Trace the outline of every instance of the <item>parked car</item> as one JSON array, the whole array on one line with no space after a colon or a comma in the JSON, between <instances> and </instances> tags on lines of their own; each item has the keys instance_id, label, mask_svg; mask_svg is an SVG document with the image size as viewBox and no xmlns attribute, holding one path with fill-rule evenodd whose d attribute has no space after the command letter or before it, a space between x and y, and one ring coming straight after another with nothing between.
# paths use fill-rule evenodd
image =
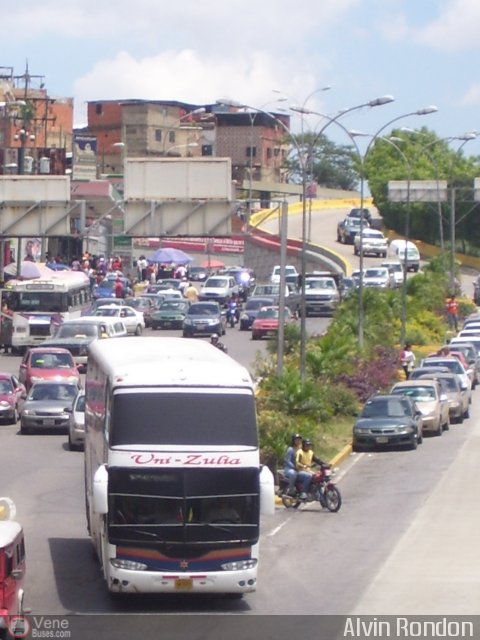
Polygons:
<instances>
[{"instance_id":1,"label":"parked car","mask_svg":"<svg viewBox=\"0 0 480 640\"><path fill-rule=\"evenodd\" d=\"M250 269L242 267L230 267L225 270L225 275L233 276L239 288L239 297L244 301L247 299L255 285L256 279L254 272Z\"/></svg>"},{"instance_id":2,"label":"parked car","mask_svg":"<svg viewBox=\"0 0 480 640\"><path fill-rule=\"evenodd\" d=\"M66 408L70 416L68 432L68 444L69 450L82 450L84 446L85 436L85 393L83 389L80 389L77 394L73 403L71 410L67 407Z\"/></svg>"},{"instance_id":3,"label":"parked car","mask_svg":"<svg viewBox=\"0 0 480 640\"><path fill-rule=\"evenodd\" d=\"M89 308L82 311L80 316L84 317L93 315L97 308L104 305L109 304L115 304L121 306L125 305L125 299L112 297L110 298L105 298L101 297L103 298L98 298L92 301L92 303Z\"/></svg>"},{"instance_id":4,"label":"parked car","mask_svg":"<svg viewBox=\"0 0 480 640\"><path fill-rule=\"evenodd\" d=\"M252 340L257 340L266 337L270 337L277 334L280 321L280 310L278 306L270 306L261 308L251 326L252 336ZM287 306L284 311L284 325L292 324L297 320L288 307Z\"/></svg>"},{"instance_id":5,"label":"parked car","mask_svg":"<svg viewBox=\"0 0 480 640\"><path fill-rule=\"evenodd\" d=\"M139 297L129 297L125 299L125 305L130 307L143 314L145 325L146 327L150 327L152 324L152 315L155 309L155 305L150 298L138 296Z\"/></svg>"},{"instance_id":6,"label":"parked car","mask_svg":"<svg viewBox=\"0 0 480 640\"><path fill-rule=\"evenodd\" d=\"M353 244L355 236L360 232L361 224L360 217L347 217L337 224L337 241L343 244ZM363 229L369 228L369 223L365 218L363 225Z\"/></svg>"},{"instance_id":7,"label":"parked car","mask_svg":"<svg viewBox=\"0 0 480 640\"><path fill-rule=\"evenodd\" d=\"M369 209L365 208L356 207L351 209L348 215L349 218L353 218L360 219L362 215L362 211L364 220L367 224L371 225L372 221L372 215Z\"/></svg>"},{"instance_id":8,"label":"parked car","mask_svg":"<svg viewBox=\"0 0 480 640\"><path fill-rule=\"evenodd\" d=\"M124 305L120 307L116 305L105 305L97 309L94 315L97 317L102 317L117 318L121 320L125 326L128 334L140 336L145 328L145 322L143 313L138 311L131 307Z\"/></svg>"},{"instance_id":9,"label":"parked car","mask_svg":"<svg viewBox=\"0 0 480 640\"><path fill-rule=\"evenodd\" d=\"M402 286L404 281L404 270L403 266L399 261L395 260L386 260L381 263L381 266L388 268L393 282L393 286L398 288Z\"/></svg>"},{"instance_id":10,"label":"parked car","mask_svg":"<svg viewBox=\"0 0 480 640\"><path fill-rule=\"evenodd\" d=\"M185 318L191 303L187 300L166 299L156 308L152 315L152 319L151 326L153 330L160 329L182 329Z\"/></svg>"},{"instance_id":11,"label":"parked car","mask_svg":"<svg viewBox=\"0 0 480 640\"><path fill-rule=\"evenodd\" d=\"M133 292L130 281L124 276L120 276L110 273L100 282L92 287L92 296L94 299L99 298L116 298L115 289L116 279L119 278L123 287L123 295L124 297L133 295Z\"/></svg>"},{"instance_id":12,"label":"parked car","mask_svg":"<svg viewBox=\"0 0 480 640\"><path fill-rule=\"evenodd\" d=\"M360 235L360 233L355 236L354 243L354 254L359 255L361 249L364 256L369 254L385 258L387 254L387 240L381 231L373 229L364 229Z\"/></svg>"},{"instance_id":13,"label":"parked car","mask_svg":"<svg viewBox=\"0 0 480 640\"><path fill-rule=\"evenodd\" d=\"M207 301L211 300L217 302L221 305L226 305L231 298L239 295L239 287L233 276L222 276L216 275L208 278L202 286L199 292L199 301Z\"/></svg>"},{"instance_id":14,"label":"parked car","mask_svg":"<svg viewBox=\"0 0 480 640\"><path fill-rule=\"evenodd\" d=\"M380 289L386 289L394 287L394 282L392 278L391 274L388 268L384 267L379 267L373 268L364 269L363 282L363 286Z\"/></svg>"},{"instance_id":15,"label":"parked car","mask_svg":"<svg viewBox=\"0 0 480 640\"><path fill-rule=\"evenodd\" d=\"M474 370L475 382L475 387L480 380L480 355L472 342L468 341L462 341L458 339L452 339L449 345L446 345L452 350L461 352L464 356L469 366Z\"/></svg>"},{"instance_id":16,"label":"parked car","mask_svg":"<svg viewBox=\"0 0 480 640\"><path fill-rule=\"evenodd\" d=\"M462 423L469 415L469 407L467 395L463 392L457 374L450 373L441 373L431 374L421 375L416 379L421 380L426 378L435 380L440 384L442 391L447 397L449 409L449 414L450 424L455 422Z\"/></svg>"},{"instance_id":17,"label":"parked car","mask_svg":"<svg viewBox=\"0 0 480 640\"><path fill-rule=\"evenodd\" d=\"M85 371L87 366L88 354L88 347L91 342L97 339L125 337L127 333L124 323L120 319L92 316L88 316L64 321L58 328L54 336L43 342L43 347L59 347L67 350L71 353L79 371Z\"/></svg>"},{"instance_id":18,"label":"parked car","mask_svg":"<svg viewBox=\"0 0 480 640\"><path fill-rule=\"evenodd\" d=\"M226 316L223 312L218 302L212 301L202 301L191 304L185 317L183 324L183 337L192 337L196 335L213 335L211 334L225 335L226 331Z\"/></svg>"},{"instance_id":19,"label":"parked car","mask_svg":"<svg viewBox=\"0 0 480 640\"><path fill-rule=\"evenodd\" d=\"M278 306L280 295L280 285L271 283L260 283L255 285L255 286L250 297L269 297L274 298L274 304ZM293 314L297 314L300 308L301 296L298 286L286 283L285 290L285 304L290 309Z\"/></svg>"},{"instance_id":20,"label":"parked car","mask_svg":"<svg viewBox=\"0 0 480 640\"><path fill-rule=\"evenodd\" d=\"M322 315L320 314L332 315L340 300L340 293L334 278L326 276L309 276L305 278L305 312L307 317L310 315Z\"/></svg>"},{"instance_id":21,"label":"parked car","mask_svg":"<svg viewBox=\"0 0 480 640\"><path fill-rule=\"evenodd\" d=\"M461 385L466 391L469 398L469 402L471 402L471 371L465 370L463 366L459 360L453 356L441 357L443 356L435 356L433 357L428 357L421 360L420 366L437 366L446 367L453 373L457 374L459 377Z\"/></svg>"},{"instance_id":22,"label":"parked car","mask_svg":"<svg viewBox=\"0 0 480 640\"><path fill-rule=\"evenodd\" d=\"M397 260L404 265L406 261L407 270L413 270L414 272L418 272L420 267L420 254L417 247L413 242L402 239L393 239L388 246L388 255L393 259Z\"/></svg>"},{"instance_id":23,"label":"parked car","mask_svg":"<svg viewBox=\"0 0 480 640\"><path fill-rule=\"evenodd\" d=\"M70 420L70 411L79 389L78 384L55 381L42 381L34 383L20 408L20 430L22 434L44 429L61 430L67 432Z\"/></svg>"},{"instance_id":24,"label":"parked car","mask_svg":"<svg viewBox=\"0 0 480 640\"><path fill-rule=\"evenodd\" d=\"M8 373L0 373L0 420L4 421L10 424L15 424L17 421L19 413L19 407L22 397L26 395L26 388L15 375Z\"/></svg>"},{"instance_id":25,"label":"parked car","mask_svg":"<svg viewBox=\"0 0 480 640\"><path fill-rule=\"evenodd\" d=\"M430 379L418 379L416 380L408 380L397 383L393 386L390 393L394 395L401 394L413 399L422 413L422 431L424 435L426 431L432 432L441 437L444 430L448 430L450 421L449 418L449 408L447 396L443 393L440 385L436 380Z\"/></svg>"},{"instance_id":26,"label":"parked car","mask_svg":"<svg viewBox=\"0 0 480 640\"><path fill-rule=\"evenodd\" d=\"M275 265L272 270L271 276L270 277L270 281L275 284L279 284L280 280L281 270L281 265ZM289 276L289 275L298 277L298 271L294 265L285 265L285 276Z\"/></svg>"},{"instance_id":27,"label":"parked car","mask_svg":"<svg viewBox=\"0 0 480 640\"><path fill-rule=\"evenodd\" d=\"M242 331L250 329L253 322L262 307L275 305L275 299L272 297L266 297L256 296L248 298L240 313L239 329Z\"/></svg>"},{"instance_id":28,"label":"parked car","mask_svg":"<svg viewBox=\"0 0 480 640\"><path fill-rule=\"evenodd\" d=\"M418 444L422 443L423 439L422 428L422 413L414 401L409 396L389 395L375 395L366 402L360 415L353 426L353 436L352 445L354 452L370 448L396 446L405 446L411 449L416 449Z\"/></svg>"},{"instance_id":29,"label":"parked car","mask_svg":"<svg viewBox=\"0 0 480 640\"><path fill-rule=\"evenodd\" d=\"M208 269L204 267L198 266L188 266L187 277L190 281L195 281L202 282L206 280L208 276Z\"/></svg>"},{"instance_id":30,"label":"parked car","mask_svg":"<svg viewBox=\"0 0 480 640\"><path fill-rule=\"evenodd\" d=\"M80 374L77 366L70 351L64 348L49 346L32 347L26 352L21 361L19 371L19 380L25 387L28 392L34 383L43 380L63 381L73 383L80 387Z\"/></svg>"}]
</instances>

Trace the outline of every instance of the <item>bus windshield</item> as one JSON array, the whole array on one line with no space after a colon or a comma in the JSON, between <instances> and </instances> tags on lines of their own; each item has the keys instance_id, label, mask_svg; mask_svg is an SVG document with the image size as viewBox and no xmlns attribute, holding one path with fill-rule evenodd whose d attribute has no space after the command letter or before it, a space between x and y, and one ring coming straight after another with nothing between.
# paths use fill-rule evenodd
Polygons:
<instances>
[{"instance_id":1,"label":"bus windshield","mask_svg":"<svg viewBox=\"0 0 480 640\"><path fill-rule=\"evenodd\" d=\"M62 292L42 291L35 292L31 291L25 292L19 292L11 291L7 296L9 308L15 312L64 312L68 311L67 294Z\"/></svg>"},{"instance_id":2,"label":"bus windshield","mask_svg":"<svg viewBox=\"0 0 480 640\"><path fill-rule=\"evenodd\" d=\"M173 445L190 445L195 444L219 446L227 445L258 446L254 398L251 393L213 393L203 390L193 389L185 393L179 394L178 390L147 392L137 391L114 393L110 442L111 446L135 444L157 444L161 442Z\"/></svg>"},{"instance_id":3,"label":"bus windshield","mask_svg":"<svg viewBox=\"0 0 480 640\"><path fill-rule=\"evenodd\" d=\"M258 541L259 525L258 472L251 468L225 470L213 469L154 469L131 469L111 468L109 472L110 504L109 519L109 542L138 542L184 544L241 542L253 544Z\"/></svg>"}]
</instances>

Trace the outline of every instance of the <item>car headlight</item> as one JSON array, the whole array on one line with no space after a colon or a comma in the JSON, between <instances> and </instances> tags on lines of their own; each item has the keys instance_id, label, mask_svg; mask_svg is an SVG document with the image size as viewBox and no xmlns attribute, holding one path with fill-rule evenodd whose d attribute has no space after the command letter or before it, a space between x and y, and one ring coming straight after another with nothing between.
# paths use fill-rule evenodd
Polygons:
<instances>
[{"instance_id":1,"label":"car headlight","mask_svg":"<svg viewBox=\"0 0 480 640\"><path fill-rule=\"evenodd\" d=\"M244 320L248 320L248 318L249 318L247 313L245 312L243 312L242 314L241 312L240 319Z\"/></svg>"},{"instance_id":2,"label":"car headlight","mask_svg":"<svg viewBox=\"0 0 480 640\"><path fill-rule=\"evenodd\" d=\"M0 402L0 408L1 408L5 409L10 407L11 406L9 402L4 400L3 400L1 401Z\"/></svg>"},{"instance_id":3,"label":"car headlight","mask_svg":"<svg viewBox=\"0 0 480 640\"><path fill-rule=\"evenodd\" d=\"M146 564L140 562L114 558L110 558L110 564L114 567L118 569L123 569L135 571L144 571L148 568Z\"/></svg>"},{"instance_id":4,"label":"car headlight","mask_svg":"<svg viewBox=\"0 0 480 640\"><path fill-rule=\"evenodd\" d=\"M415 429L414 428L412 425L399 425L398 429L405 432L406 433L413 433Z\"/></svg>"},{"instance_id":5,"label":"car headlight","mask_svg":"<svg viewBox=\"0 0 480 640\"><path fill-rule=\"evenodd\" d=\"M31 409L25 409L22 411L23 415L28 416L35 416L36 414L35 410Z\"/></svg>"},{"instance_id":6,"label":"car headlight","mask_svg":"<svg viewBox=\"0 0 480 640\"><path fill-rule=\"evenodd\" d=\"M251 558L251 559L239 561L228 562L221 565L222 570L229 571L235 571L246 570L251 569L255 567L257 563L257 559Z\"/></svg>"},{"instance_id":7,"label":"car headlight","mask_svg":"<svg viewBox=\"0 0 480 640\"><path fill-rule=\"evenodd\" d=\"M193 323L192 319L188 318L185 318L184 323L186 325L192 325Z\"/></svg>"}]
</instances>

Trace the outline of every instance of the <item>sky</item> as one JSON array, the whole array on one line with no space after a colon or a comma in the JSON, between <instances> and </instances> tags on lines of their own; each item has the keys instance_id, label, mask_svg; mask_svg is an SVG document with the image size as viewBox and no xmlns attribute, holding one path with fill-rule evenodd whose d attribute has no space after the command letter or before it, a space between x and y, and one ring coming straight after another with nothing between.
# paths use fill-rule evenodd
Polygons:
<instances>
[{"instance_id":1,"label":"sky","mask_svg":"<svg viewBox=\"0 0 480 640\"><path fill-rule=\"evenodd\" d=\"M76 126L86 125L86 101L124 99L174 100L195 104L214 103L222 97L259 109L278 112L296 105L326 116L292 113L291 129L321 131L340 144L352 143L341 127L327 122L342 109L356 107L381 96L392 95L395 101L385 105L354 110L338 119L346 129L373 135L389 133L394 126L415 129L426 127L441 137L454 137L480 129L480 100L479 49L480 3L476 0L301 0L296 4L283 0L262 0L256 3L237 0L182 0L170 2L163 0L24 0L2 6L2 67L13 67L15 75L22 75L28 62L29 74L45 77L45 84L50 97L74 97ZM462 148L467 155L480 155L480 135ZM430 105L436 105L438 112L424 116L408 115ZM369 145L366 137L356 143ZM452 139L452 148L461 143Z\"/></svg>"}]
</instances>

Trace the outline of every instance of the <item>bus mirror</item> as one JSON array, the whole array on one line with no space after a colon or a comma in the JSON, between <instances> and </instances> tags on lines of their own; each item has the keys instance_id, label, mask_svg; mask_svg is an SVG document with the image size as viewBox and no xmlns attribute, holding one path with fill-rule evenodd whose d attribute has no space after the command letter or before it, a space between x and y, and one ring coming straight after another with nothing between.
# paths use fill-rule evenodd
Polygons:
<instances>
[{"instance_id":1,"label":"bus mirror","mask_svg":"<svg viewBox=\"0 0 480 640\"><path fill-rule=\"evenodd\" d=\"M104 515L108 513L108 473L105 465L101 465L95 473L93 480L93 511L97 514Z\"/></svg>"},{"instance_id":2,"label":"bus mirror","mask_svg":"<svg viewBox=\"0 0 480 640\"><path fill-rule=\"evenodd\" d=\"M267 465L262 465L260 472L260 511L261 515L273 515L275 511L275 496L274 477Z\"/></svg>"}]
</instances>

